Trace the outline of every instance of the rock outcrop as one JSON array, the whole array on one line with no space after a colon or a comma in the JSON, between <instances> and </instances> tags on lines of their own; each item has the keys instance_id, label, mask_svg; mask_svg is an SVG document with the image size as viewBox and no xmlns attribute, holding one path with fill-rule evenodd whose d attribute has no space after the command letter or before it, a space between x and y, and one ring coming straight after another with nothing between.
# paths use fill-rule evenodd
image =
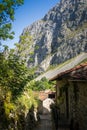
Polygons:
<instances>
[{"instance_id":1,"label":"rock outcrop","mask_svg":"<svg viewBox=\"0 0 87 130\"><path fill-rule=\"evenodd\" d=\"M39 70L43 71L47 70L50 65L55 65L63 62L75 56L76 56L82 52L87 52L87 0L61 0L60 3L59 3L54 7L40 20L35 22L31 25L25 28L23 31L22 35L25 35L26 32L28 32L30 36L31 35L33 40L32 45L28 48L30 49L27 48L23 51L21 52L26 54L26 58L27 66L31 67L36 66L40 67L39 68ZM32 55L29 55L31 50L33 51ZM25 42L25 44L24 47L26 44Z\"/></svg>"}]
</instances>

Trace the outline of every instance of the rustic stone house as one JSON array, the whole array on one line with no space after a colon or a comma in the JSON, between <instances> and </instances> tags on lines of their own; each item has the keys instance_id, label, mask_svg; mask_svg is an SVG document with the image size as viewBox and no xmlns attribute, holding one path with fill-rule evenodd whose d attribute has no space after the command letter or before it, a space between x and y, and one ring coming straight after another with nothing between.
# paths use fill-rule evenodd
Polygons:
<instances>
[{"instance_id":1,"label":"rustic stone house","mask_svg":"<svg viewBox=\"0 0 87 130\"><path fill-rule=\"evenodd\" d=\"M40 103L38 108L38 112L41 113L47 113L51 111L50 108L50 106L53 102L54 104L55 96L55 92L50 90L44 90L46 91L41 91L37 92L38 98ZM36 93L36 92L35 91L35 93Z\"/></svg>"},{"instance_id":2,"label":"rustic stone house","mask_svg":"<svg viewBox=\"0 0 87 130\"><path fill-rule=\"evenodd\" d=\"M87 130L87 62L82 64L81 64L73 68L62 72L57 74L57 75L50 79L51 81L56 80L56 102L57 104L60 108L60 114L61 116L60 119L62 116L69 120L69 123L72 118L74 122L73 125L75 130L79 129L82 130ZM75 128L75 127L80 127L76 129Z\"/></svg>"}]
</instances>

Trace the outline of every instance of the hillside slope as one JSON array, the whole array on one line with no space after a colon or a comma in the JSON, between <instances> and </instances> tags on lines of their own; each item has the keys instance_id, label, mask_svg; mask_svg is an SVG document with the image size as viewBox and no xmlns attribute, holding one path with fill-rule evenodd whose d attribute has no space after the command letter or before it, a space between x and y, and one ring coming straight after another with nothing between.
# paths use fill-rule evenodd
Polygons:
<instances>
[{"instance_id":1,"label":"hillside slope","mask_svg":"<svg viewBox=\"0 0 87 130\"><path fill-rule=\"evenodd\" d=\"M20 54L26 61L27 66L30 67L37 67L39 71L46 71L50 65L56 65L61 63L71 58L76 56L82 52L87 52L87 0L61 0L60 3L59 3L54 7L40 20L35 22L24 29L22 33L22 36L25 35L26 31L32 38L32 43L29 47L27 46L26 48L26 40L24 44L24 48L20 53ZM23 57L23 54L27 56L25 57L26 56ZM20 40L20 44L21 46L21 42Z\"/></svg>"},{"instance_id":2,"label":"hillside slope","mask_svg":"<svg viewBox=\"0 0 87 130\"><path fill-rule=\"evenodd\" d=\"M82 62L86 59L87 61L87 53L83 53L79 55L61 64L54 69L50 70L43 74L39 76L34 80L37 80L35 81L40 80L44 77L45 77L50 80L51 79L55 76L59 74L60 73L75 67L77 65Z\"/></svg>"}]
</instances>

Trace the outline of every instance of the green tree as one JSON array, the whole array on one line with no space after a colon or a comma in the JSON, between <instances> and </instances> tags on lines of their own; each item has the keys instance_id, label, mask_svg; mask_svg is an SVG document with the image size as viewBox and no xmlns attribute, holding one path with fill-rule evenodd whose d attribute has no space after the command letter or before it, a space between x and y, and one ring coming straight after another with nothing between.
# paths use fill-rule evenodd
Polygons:
<instances>
[{"instance_id":1,"label":"green tree","mask_svg":"<svg viewBox=\"0 0 87 130\"><path fill-rule=\"evenodd\" d=\"M14 34L14 33L15 32L11 31L12 27L12 23L14 20L15 9L17 9L17 7L22 5L24 0L1 0L0 3L0 40L6 40L7 38L12 39Z\"/></svg>"},{"instance_id":2,"label":"green tree","mask_svg":"<svg viewBox=\"0 0 87 130\"><path fill-rule=\"evenodd\" d=\"M30 110L32 106L33 105L37 107L37 99L36 101L33 93L30 89L26 87L27 82L31 80L33 75L33 69L32 71L30 70L28 71L27 67L25 67L24 61L20 60L20 57L16 55L14 50L13 49L9 51L9 48L6 46L4 46L4 48L3 52L0 52L0 119L1 117L0 127L2 130L5 129L9 129L9 128L14 130L19 129L24 129L25 122L21 122L24 121L25 121L25 113L29 111L27 110ZM30 119L29 121L29 125L33 125L31 124L30 123ZM16 124L16 128L15 126L15 122L17 122ZM8 55L5 54L7 53Z\"/></svg>"},{"instance_id":3,"label":"green tree","mask_svg":"<svg viewBox=\"0 0 87 130\"><path fill-rule=\"evenodd\" d=\"M27 63L32 63L34 60L34 48L32 47L33 39L31 35L30 36L29 32L25 32L24 34L20 36L20 42L19 43L15 43L16 48L16 52L19 57L20 55L20 59L25 60L25 64L27 65ZM28 60L29 55L30 57Z\"/></svg>"},{"instance_id":4,"label":"green tree","mask_svg":"<svg viewBox=\"0 0 87 130\"><path fill-rule=\"evenodd\" d=\"M1 85L4 89L6 91L10 90L12 93L13 98L15 95L15 97L23 91L24 87L26 84L27 83L28 71L27 67L25 67L24 62L19 60L19 57L14 54L11 52L9 53L8 57L5 57L4 53L2 53L4 52L0 53L0 87Z\"/></svg>"},{"instance_id":5,"label":"green tree","mask_svg":"<svg viewBox=\"0 0 87 130\"><path fill-rule=\"evenodd\" d=\"M49 81L49 80L44 77L40 80L36 81L34 81L34 80L30 82L27 86L34 91L42 91L48 89L54 90L53 86L54 84L54 83Z\"/></svg>"},{"instance_id":6,"label":"green tree","mask_svg":"<svg viewBox=\"0 0 87 130\"><path fill-rule=\"evenodd\" d=\"M19 43L15 43L15 45L17 49L17 53L21 56L22 56L21 52L22 53L26 54L25 50L29 49L28 50L28 51L31 50L31 48L30 48L32 44L33 38L32 40L32 36L28 33L30 32L25 32L25 34L21 35L20 38L20 42ZM30 52L28 52L28 53L29 53ZM32 53L33 53L33 52L32 51ZM32 55L32 54L31 53L31 55Z\"/></svg>"}]
</instances>

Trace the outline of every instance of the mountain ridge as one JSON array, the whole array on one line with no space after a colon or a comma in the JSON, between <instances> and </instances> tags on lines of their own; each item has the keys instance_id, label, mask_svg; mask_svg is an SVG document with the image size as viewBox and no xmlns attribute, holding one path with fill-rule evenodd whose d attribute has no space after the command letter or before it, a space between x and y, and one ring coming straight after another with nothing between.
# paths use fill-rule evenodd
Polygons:
<instances>
[{"instance_id":1,"label":"mountain ridge","mask_svg":"<svg viewBox=\"0 0 87 130\"><path fill-rule=\"evenodd\" d=\"M20 54L26 54L26 58L25 56L24 58L28 67L35 67L35 66L39 69L37 70L46 71L49 67L51 65L56 65L61 63L67 60L76 56L82 52L87 52L87 0L61 0L60 3L56 4L41 20L35 22L23 30L22 35L26 35L25 34L27 31L32 38L32 43L29 48L24 49ZM32 55L30 55L31 50L33 51ZM21 40L20 43L21 45ZM25 44L26 46L26 41Z\"/></svg>"}]
</instances>

